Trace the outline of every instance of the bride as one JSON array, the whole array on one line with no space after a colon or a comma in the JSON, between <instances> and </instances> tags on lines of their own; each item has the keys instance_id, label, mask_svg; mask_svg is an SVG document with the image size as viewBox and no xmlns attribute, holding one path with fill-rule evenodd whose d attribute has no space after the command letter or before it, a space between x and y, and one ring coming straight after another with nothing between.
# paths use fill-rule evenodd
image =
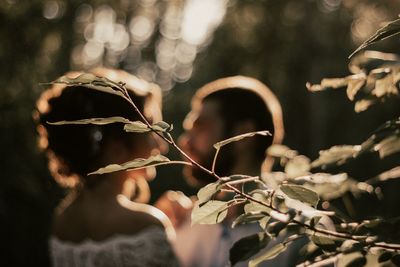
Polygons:
<instances>
[{"instance_id":1,"label":"bride","mask_svg":"<svg viewBox=\"0 0 400 267\"><path fill-rule=\"evenodd\" d=\"M124 133L122 124L118 123L103 125L52 125L46 122L118 116L134 121L140 119L128 102L117 96L79 86L68 86L56 84L42 93L37 103L35 118L38 123L37 130L39 134L39 146L46 151L49 159L49 168L54 178L60 185L70 188L70 192L54 212L49 247L53 266L174 266L178 264L169 242L174 238L174 231L167 217L159 210L151 206L140 203L148 199L149 191L146 180L153 178L156 172L153 168L141 169L128 172L122 171L100 175L86 175L111 163L120 164L136 158L147 158L151 155L160 153L162 146L153 134ZM161 120L161 94L158 86L148 83L122 71L106 69L96 69L91 73L117 81L124 82L133 101L148 120L156 122ZM76 77L81 73L68 73L69 78Z\"/></svg>"}]
</instances>

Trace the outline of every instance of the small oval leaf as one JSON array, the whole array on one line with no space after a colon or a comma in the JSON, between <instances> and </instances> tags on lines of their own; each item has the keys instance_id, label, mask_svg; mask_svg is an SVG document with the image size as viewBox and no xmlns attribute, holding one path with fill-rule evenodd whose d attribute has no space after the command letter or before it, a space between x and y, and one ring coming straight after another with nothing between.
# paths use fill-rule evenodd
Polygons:
<instances>
[{"instance_id":1,"label":"small oval leaf","mask_svg":"<svg viewBox=\"0 0 400 267\"><path fill-rule=\"evenodd\" d=\"M211 183L205 186L199 190L197 194L198 200L198 201L200 205L210 200L213 195L219 191L222 185L221 186L221 182L217 181L218 182Z\"/></svg>"},{"instance_id":2,"label":"small oval leaf","mask_svg":"<svg viewBox=\"0 0 400 267\"><path fill-rule=\"evenodd\" d=\"M238 262L246 260L257 253L262 249L265 248L270 240L270 237L263 232L255 234L242 238L235 243L232 247L229 252L229 258L232 265L236 264Z\"/></svg>"},{"instance_id":3,"label":"small oval leaf","mask_svg":"<svg viewBox=\"0 0 400 267\"><path fill-rule=\"evenodd\" d=\"M129 120L125 118L116 116L117 117L99 118L81 119L77 120L67 121L47 122L48 124L53 125L71 125L75 124L78 125L83 124L87 124L104 125L114 123L126 123L124 124L134 123Z\"/></svg>"},{"instance_id":4,"label":"small oval leaf","mask_svg":"<svg viewBox=\"0 0 400 267\"><path fill-rule=\"evenodd\" d=\"M111 164L97 170L97 171L89 173L88 175L101 174L109 173L118 171L127 170L131 170L144 168L168 164L188 164L187 162L181 161L170 161L169 159L162 155L158 155L154 156L150 156L150 157L146 159L140 158L121 164L122 165L116 164Z\"/></svg>"},{"instance_id":5,"label":"small oval leaf","mask_svg":"<svg viewBox=\"0 0 400 267\"><path fill-rule=\"evenodd\" d=\"M284 184L286 185L281 185L280 188L288 197L298 200L302 202L307 203L314 207L318 204L319 198L318 194L315 192L302 186L289 184Z\"/></svg>"},{"instance_id":6,"label":"small oval leaf","mask_svg":"<svg viewBox=\"0 0 400 267\"><path fill-rule=\"evenodd\" d=\"M269 259L271 259L277 256L281 253L286 249L286 246L282 243L280 243L275 246L262 255L250 261L248 266L251 267L257 267L260 263Z\"/></svg>"},{"instance_id":7,"label":"small oval leaf","mask_svg":"<svg viewBox=\"0 0 400 267\"><path fill-rule=\"evenodd\" d=\"M255 135L271 136L270 132L268 131L259 131L255 132L252 132L239 135L233 137L216 143L214 146L215 149L219 149L223 146L228 144L234 142L241 140L245 138L251 137Z\"/></svg>"},{"instance_id":8,"label":"small oval leaf","mask_svg":"<svg viewBox=\"0 0 400 267\"><path fill-rule=\"evenodd\" d=\"M228 202L221 201L215 200L211 200L202 205L201 206L197 203L193 209L191 215L192 225L197 224L213 224L222 222L225 217L226 217L228 210Z\"/></svg>"}]
</instances>

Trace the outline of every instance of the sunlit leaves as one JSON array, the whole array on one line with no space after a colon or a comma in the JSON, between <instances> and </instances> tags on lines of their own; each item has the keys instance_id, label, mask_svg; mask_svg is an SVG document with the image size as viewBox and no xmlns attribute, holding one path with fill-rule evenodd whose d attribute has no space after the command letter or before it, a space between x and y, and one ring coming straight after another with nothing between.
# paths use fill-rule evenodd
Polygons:
<instances>
[{"instance_id":1,"label":"sunlit leaves","mask_svg":"<svg viewBox=\"0 0 400 267\"><path fill-rule=\"evenodd\" d=\"M230 254L229 258L232 265L236 264L237 262L246 260L257 253L262 249L265 248L270 240L269 236L263 232L261 232L256 234L245 237L241 239L234 244L230 250Z\"/></svg>"},{"instance_id":2,"label":"sunlit leaves","mask_svg":"<svg viewBox=\"0 0 400 267\"><path fill-rule=\"evenodd\" d=\"M377 32L361 44L349 57L349 58L361 50L370 45L381 40L391 37L400 33L400 18L389 23L383 27L377 30Z\"/></svg>"},{"instance_id":3,"label":"sunlit leaves","mask_svg":"<svg viewBox=\"0 0 400 267\"><path fill-rule=\"evenodd\" d=\"M89 173L89 175L110 173L118 171L139 169L148 167L169 164L187 164L186 162L170 161L169 159L162 155L157 155L155 156L150 156L150 157L146 159L140 158L121 164L111 164L97 170L97 171Z\"/></svg>"},{"instance_id":4,"label":"sunlit leaves","mask_svg":"<svg viewBox=\"0 0 400 267\"><path fill-rule=\"evenodd\" d=\"M144 123L140 121L131 121L125 118L116 116L115 117L101 118L97 118L83 119L67 121L48 122L49 124L54 125L82 125L86 124L103 125L115 123L121 123L125 124L123 129L127 132L141 133L153 131L160 132L164 132L172 130L172 126L165 122L161 121L154 124L150 127Z\"/></svg>"},{"instance_id":5,"label":"sunlit leaves","mask_svg":"<svg viewBox=\"0 0 400 267\"><path fill-rule=\"evenodd\" d=\"M366 259L364 255L360 252L355 252L347 254L342 254L338 257L337 266L340 267L360 267L365 265L366 263Z\"/></svg>"},{"instance_id":6,"label":"sunlit leaves","mask_svg":"<svg viewBox=\"0 0 400 267\"><path fill-rule=\"evenodd\" d=\"M139 133L152 131L163 133L161 132L166 132L172 130L172 126L167 123L163 121L158 122L152 125L150 129L145 123L139 121L135 121L124 125L124 129L126 132L130 132Z\"/></svg>"},{"instance_id":7,"label":"sunlit leaves","mask_svg":"<svg viewBox=\"0 0 400 267\"><path fill-rule=\"evenodd\" d=\"M202 204L210 200L213 195L219 191L222 185L220 181L216 181L218 182L211 183L205 186L198 191L197 195L199 204Z\"/></svg>"},{"instance_id":8,"label":"sunlit leaves","mask_svg":"<svg viewBox=\"0 0 400 267\"><path fill-rule=\"evenodd\" d=\"M192 225L195 224L213 224L222 222L226 216L228 211L228 202L215 200L211 200L202 205L196 204L192 211L191 217Z\"/></svg>"},{"instance_id":9,"label":"sunlit leaves","mask_svg":"<svg viewBox=\"0 0 400 267\"><path fill-rule=\"evenodd\" d=\"M299 176L306 175L310 169L310 159L306 157L301 155L295 157L287 162L285 166L285 172L288 178L294 178Z\"/></svg>"},{"instance_id":10,"label":"sunlit leaves","mask_svg":"<svg viewBox=\"0 0 400 267\"><path fill-rule=\"evenodd\" d=\"M323 79L320 84L313 84L307 83L307 88L313 92L347 87L347 95L350 100L355 102L355 112L361 112L367 109L372 105L378 102L383 102L386 98L400 95L399 94L400 70L400 58L396 55L377 52L375 51L366 51L353 59L349 65L349 69L355 74L340 78L335 78Z\"/></svg>"},{"instance_id":11,"label":"sunlit leaves","mask_svg":"<svg viewBox=\"0 0 400 267\"><path fill-rule=\"evenodd\" d=\"M287 248L285 244L281 243L279 243L270 249L265 253L258 257L254 259L249 262L249 267L256 267L261 263L264 261L274 258L284 251Z\"/></svg>"},{"instance_id":12,"label":"sunlit leaves","mask_svg":"<svg viewBox=\"0 0 400 267\"><path fill-rule=\"evenodd\" d=\"M287 184L283 184L285 185L281 185L280 189L288 196L291 198L307 203L314 207L318 204L319 198L318 194L311 190L301 186L297 185Z\"/></svg>"},{"instance_id":13,"label":"sunlit leaves","mask_svg":"<svg viewBox=\"0 0 400 267\"><path fill-rule=\"evenodd\" d=\"M314 233L314 234L310 236L310 240L316 245L321 248L325 250L332 250L336 249L336 245L335 240L331 237L330 236L319 233Z\"/></svg>"},{"instance_id":14,"label":"sunlit leaves","mask_svg":"<svg viewBox=\"0 0 400 267\"><path fill-rule=\"evenodd\" d=\"M89 73L83 73L76 77L72 78L67 76L63 76L52 82L53 83L58 83L65 84L68 86L82 86L96 90L116 95L126 98L124 91L122 88L123 84L116 83L108 79L103 77L99 77L93 74Z\"/></svg>"},{"instance_id":15,"label":"sunlit leaves","mask_svg":"<svg viewBox=\"0 0 400 267\"><path fill-rule=\"evenodd\" d=\"M263 212L250 212L242 214L235 219L232 224L232 228L236 227L237 225L251 223L263 221L267 220L267 221L269 220L269 216L265 215L267 214Z\"/></svg>"},{"instance_id":16,"label":"sunlit leaves","mask_svg":"<svg viewBox=\"0 0 400 267\"><path fill-rule=\"evenodd\" d=\"M268 136L272 136L271 135L269 131L256 131L258 132L253 132L247 133L232 137L216 143L215 145L214 143L214 148L219 149L223 146L227 145L227 144L241 140L245 138L252 137L256 135Z\"/></svg>"},{"instance_id":17,"label":"sunlit leaves","mask_svg":"<svg viewBox=\"0 0 400 267\"><path fill-rule=\"evenodd\" d=\"M48 122L48 124L55 125L66 125L77 124L77 125L81 124L85 124L104 125L114 123L122 123L129 124L134 123L127 119L122 117L110 117L106 118L98 118L82 119L78 120L66 121Z\"/></svg>"},{"instance_id":18,"label":"sunlit leaves","mask_svg":"<svg viewBox=\"0 0 400 267\"><path fill-rule=\"evenodd\" d=\"M327 150L322 150L318 153L320 154L319 158L312 162L311 165L312 168L315 168L332 164L336 164L340 165L344 163L350 158L354 157L361 150L361 146L341 145L343 146L334 146Z\"/></svg>"},{"instance_id":19,"label":"sunlit leaves","mask_svg":"<svg viewBox=\"0 0 400 267\"><path fill-rule=\"evenodd\" d=\"M152 125L152 129L155 131L160 132L168 132L173 130L173 125L171 124L169 124L163 121L160 121Z\"/></svg>"},{"instance_id":20,"label":"sunlit leaves","mask_svg":"<svg viewBox=\"0 0 400 267\"><path fill-rule=\"evenodd\" d=\"M134 122L127 124L124 125L124 131L128 132L137 133L142 133L151 131L151 129L144 123L140 121L134 121Z\"/></svg>"}]
</instances>

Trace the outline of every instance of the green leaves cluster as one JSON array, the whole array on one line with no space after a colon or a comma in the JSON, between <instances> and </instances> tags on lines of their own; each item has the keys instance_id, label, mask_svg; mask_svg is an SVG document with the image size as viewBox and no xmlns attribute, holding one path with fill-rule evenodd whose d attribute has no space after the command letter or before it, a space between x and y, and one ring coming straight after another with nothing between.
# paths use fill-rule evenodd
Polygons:
<instances>
[{"instance_id":1,"label":"green leaves cluster","mask_svg":"<svg viewBox=\"0 0 400 267\"><path fill-rule=\"evenodd\" d=\"M384 102L387 98L399 96L400 66L400 59L397 55L378 52L376 51L366 51L353 58L349 64L349 69L354 74L341 78L326 78L322 80L320 84L313 84L307 83L307 88L313 92L321 91L330 89L347 88L346 90L349 100L355 101L355 106L354 108L356 112L361 112L367 109L374 104L380 102Z\"/></svg>"},{"instance_id":2,"label":"green leaves cluster","mask_svg":"<svg viewBox=\"0 0 400 267\"><path fill-rule=\"evenodd\" d=\"M399 266L400 235L392 233L400 233L400 224L398 219L392 220L375 219L358 222L347 221L331 211L321 210L320 202L340 197L347 192L358 193L373 192L374 184L399 177L400 173L398 166L363 182L358 182L343 172L333 174L321 171L333 166L340 166L368 152L378 152L381 158L400 152L400 117L387 122L378 129L362 144L334 146L321 152L318 158L312 161L307 157L283 145L275 145L269 148L267 152L270 157L278 158L285 171L281 172L264 173L259 176L252 176L237 174L226 177L220 177L213 172L220 147L256 135L271 135L268 131L253 132L233 137L214 144L216 151L211 172L217 178L216 182L206 185L197 193L198 201L192 212L192 224L211 224L220 223L226 219L229 208L240 205L242 212L230 223L233 228L242 224L257 223L260 227L260 232L238 240L230 250L230 260L232 264L251 259L248 266L257 266L264 261L274 258L284 251L290 244L298 239L307 239L307 244L302 251L308 259L299 266L323 266L334 262L338 266L385 266L389 264ZM346 87L349 100L356 101L355 112L363 111L376 102L383 102L386 98L399 95L400 73L400 61L397 56L375 52L367 52L352 59L349 70L354 73L344 78L323 79L321 84L307 86L311 92ZM126 132L144 133L154 132L174 146L170 132L173 126L163 121L151 125L141 114L144 121L132 121L121 117L99 118L84 118L73 121L50 122L55 125L80 124L88 124L103 125L113 123L122 123ZM132 104L133 108L139 112L131 100L123 83L118 83L90 74L83 74L75 78L62 77L53 82L73 86L77 85L120 96ZM89 174L102 174L124 170L131 170L167 164L189 164L181 161L171 161L160 154L146 159L137 159L121 164L111 164ZM397 20L380 31L363 45L360 49L381 39L399 33ZM272 241L281 236L283 242L272 244ZM337 223L332 226L329 216Z\"/></svg>"},{"instance_id":3,"label":"green leaves cluster","mask_svg":"<svg viewBox=\"0 0 400 267\"><path fill-rule=\"evenodd\" d=\"M232 264L251 259L248 266L258 266L261 262L274 258L285 250L289 244L300 238L305 238L309 241L302 251L307 260L297 266L325 266L331 264L338 266L399 266L400 251L400 224L398 219L386 220L381 218L366 220L360 222L348 221L332 211L320 210L319 202L338 198L349 192L354 194L373 193L375 184L400 177L400 165L362 182L353 179L345 172L334 173L324 172L334 166L340 170L341 166L365 153L378 153L381 159L400 152L400 118L396 117L380 127L360 145L339 145L320 151L319 157L313 161L294 150L282 145L273 145L267 150L268 155L279 160L284 172L263 173L260 177L244 177L233 183L233 177L223 177L201 189L198 194L198 206L192 213L193 222L206 224L221 222L228 208L235 205L243 205L243 211L232 223L232 227L248 223L258 223L263 231L241 239L230 249L230 260ZM396 55L372 51L368 51L353 58L349 65L352 75L343 78L323 79L321 84L307 84L308 89L312 92L346 87L348 99L355 102L355 112L361 112L377 102L384 102L387 98L399 96L400 86L400 58ZM382 39L395 35L400 32L399 19L379 30L354 53L356 53L367 46ZM228 139L215 144L216 152L214 164L221 146L256 134L249 134ZM228 191L232 194L231 200L220 202L218 194L223 191ZM253 183L257 189L247 192L244 183ZM275 245L267 246L279 235L284 241ZM217 203L218 207L209 207L210 203Z\"/></svg>"}]
</instances>

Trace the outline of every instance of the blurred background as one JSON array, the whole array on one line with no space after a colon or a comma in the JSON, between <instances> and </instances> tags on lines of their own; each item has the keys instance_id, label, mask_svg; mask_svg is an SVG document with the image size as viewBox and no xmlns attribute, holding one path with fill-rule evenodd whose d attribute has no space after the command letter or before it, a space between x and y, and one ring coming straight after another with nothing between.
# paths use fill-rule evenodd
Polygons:
<instances>
[{"instance_id":1,"label":"blurred background","mask_svg":"<svg viewBox=\"0 0 400 267\"><path fill-rule=\"evenodd\" d=\"M348 55L385 22L396 19L400 11L400 4L398 0L212 0L68 0L0 0L0 7L0 205L0 266L48 266L46 242L52 211L65 194L49 176L45 156L36 149L35 129L31 118L36 98L45 88L39 83L51 81L71 69L82 70L98 66L120 68L161 86L164 94L164 120L174 124L173 136L177 138L182 131L181 122L189 109L190 99L196 89L208 82L221 77L240 74L257 78L272 88L282 102L286 129L284 144L312 158L317 157L318 151L336 144L358 144L365 140L380 124L400 114L400 105L389 101L383 105L377 105L362 113L354 113L353 104L347 98L344 90L316 93L307 92L305 82L318 83L325 77L340 77L348 75ZM185 184L179 167L160 167L158 178L151 184L153 202L165 189L178 189L190 194L196 193ZM371 155L345 167L353 177L360 180L367 179L386 169L385 162L375 164L377 156ZM400 39L395 37L371 47L380 51L399 53ZM382 206L370 207L369 214L380 212L385 215L390 215L391 210ZM392 162L400 162L398 154L387 158ZM179 157L174 151L170 151L170 159Z\"/></svg>"}]
</instances>

